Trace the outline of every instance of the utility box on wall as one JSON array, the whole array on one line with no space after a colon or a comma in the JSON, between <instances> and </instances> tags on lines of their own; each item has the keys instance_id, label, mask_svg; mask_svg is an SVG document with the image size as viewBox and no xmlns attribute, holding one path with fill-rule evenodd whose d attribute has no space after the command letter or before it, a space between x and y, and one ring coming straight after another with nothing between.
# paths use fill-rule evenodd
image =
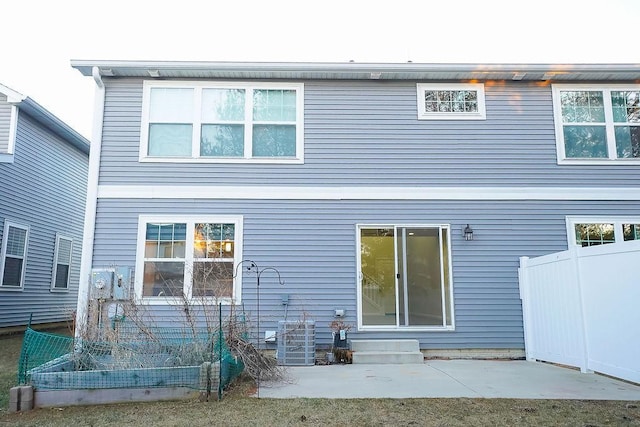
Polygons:
<instances>
[{"instance_id":1,"label":"utility box on wall","mask_svg":"<svg viewBox=\"0 0 640 427\"><path fill-rule=\"evenodd\" d=\"M132 278L132 269L129 267L111 267L107 268L93 268L91 274L91 299L117 300L125 300L129 298Z\"/></svg>"},{"instance_id":2,"label":"utility box on wall","mask_svg":"<svg viewBox=\"0 0 640 427\"><path fill-rule=\"evenodd\" d=\"M277 340L278 365L315 365L315 321L279 321L278 335Z\"/></svg>"}]
</instances>

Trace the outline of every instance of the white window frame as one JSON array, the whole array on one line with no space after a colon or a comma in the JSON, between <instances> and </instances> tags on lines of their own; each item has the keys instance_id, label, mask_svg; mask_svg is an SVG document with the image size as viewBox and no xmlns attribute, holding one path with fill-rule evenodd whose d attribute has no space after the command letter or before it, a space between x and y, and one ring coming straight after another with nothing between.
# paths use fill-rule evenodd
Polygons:
<instances>
[{"instance_id":1,"label":"white window frame","mask_svg":"<svg viewBox=\"0 0 640 427\"><path fill-rule=\"evenodd\" d=\"M419 332L423 331L436 332L446 332L455 331L455 315L454 284L452 262L452 244L453 238L451 224L437 224L429 223L425 224L405 223L362 223L356 225L355 229L356 239L356 256L357 264L356 269L357 309L357 325L358 331L410 331ZM449 307L446 306L446 298L443 297L441 302L444 312L449 309L450 313L451 324L439 326L408 326L386 325L373 325L365 326L363 323L363 302L361 280L362 282L361 235L361 229L374 229L376 228L389 228L393 229L404 228L438 228L441 237L442 230L447 230L447 252L448 265L444 266L444 259L440 259L441 265L441 269L448 268L449 274ZM397 258L397 246L394 250ZM444 324L446 321L446 314L443 319Z\"/></svg>"},{"instance_id":2,"label":"white window frame","mask_svg":"<svg viewBox=\"0 0 640 427\"><path fill-rule=\"evenodd\" d=\"M71 270L73 253L73 238L57 233L56 235L54 255L53 261L52 278L50 291L54 292L68 292L71 274ZM68 268L67 279L66 284L64 288L57 287L55 286L58 272L57 268L58 264L66 264L63 262L59 262L60 250L60 242L64 240L68 241L70 245L70 249L68 263Z\"/></svg>"},{"instance_id":3,"label":"white window frame","mask_svg":"<svg viewBox=\"0 0 640 427\"><path fill-rule=\"evenodd\" d=\"M574 84L552 84L552 96L555 128L557 155L557 163L567 165L617 165L640 164L640 158L618 158L615 136L615 128L616 124L613 120L613 111L611 103L611 91L640 91L640 85L626 85L612 84L608 85L586 84L572 85ZM564 135L561 106L561 98L560 93L563 91L599 91L603 93L604 108L608 158L567 158L565 148ZM623 123L617 123L618 126L623 125Z\"/></svg>"},{"instance_id":4,"label":"white window frame","mask_svg":"<svg viewBox=\"0 0 640 427\"><path fill-rule=\"evenodd\" d=\"M486 120L485 94L484 89L484 84L480 83L417 83L417 98L418 120ZM425 92L432 90L450 90L454 91L463 90L477 91L477 96L478 112L426 112L425 107Z\"/></svg>"},{"instance_id":5,"label":"white window frame","mask_svg":"<svg viewBox=\"0 0 640 427\"><path fill-rule=\"evenodd\" d=\"M235 224L234 249L234 271L242 259L243 237L243 216L197 215L139 215L136 260L136 275L134 283L135 296L137 303L152 305L180 305L185 302L179 297L157 297L143 296L144 265L145 257L146 229L147 223L187 223L187 233L185 245L185 266L184 289L187 299L191 301L192 275L194 259L194 239L193 232L196 223L231 223ZM205 298L197 297L196 301L208 304L216 304L220 303L224 305L241 304L242 300L242 274L238 274L233 280L232 298Z\"/></svg>"},{"instance_id":6,"label":"white window frame","mask_svg":"<svg viewBox=\"0 0 640 427\"><path fill-rule=\"evenodd\" d=\"M614 224L614 231L615 243L608 243L611 244L616 244L625 243L623 229L623 224L640 224L640 217L612 216L568 216L566 219L566 224L568 248L581 248L582 246L576 241L575 230L575 224Z\"/></svg>"},{"instance_id":7,"label":"white window frame","mask_svg":"<svg viewBox=\"0 0 640 427\"><path fill-rule=\"evenodd\" d=\"M143 99L140 138L139 162L195 163L259 163L282 164L304 164L304 83L238 82L205 82L183 81L158 81L144 80L143 85ZM264 89L281 90L296 90L296 157L251 157L251 147L252 141L245 138L245 153L243 157L204 157L196 156L200 149L201 121L201 94L203 89L242 89L249 91ZM154 88L171 88L194 89L194 109L192 141L192 155L187 157L148 156L148 139L151 90ZM250 115L253 108L252 97L247 95L247 102L245 106L245 137L252 122Z\"/></svg>"},{"instance_id":8,"label":"white window frame","mask_svg":"<svg viewBox=\"0 0 640 427\"><path fill-rule=\"evenodd\" d=\"M0 255L0 290L5 290L22 291L24 288L24 284L27 260L29 237L29 226L24 225L7 220L5 220L2 238L2 249ZM3 283L5 266L7 256L7 247L9 231L10 228L16 228L24 230L26 232L22 260L22 269L20 279L20 287L4 285Z\"/></svg>"}]
</instances>

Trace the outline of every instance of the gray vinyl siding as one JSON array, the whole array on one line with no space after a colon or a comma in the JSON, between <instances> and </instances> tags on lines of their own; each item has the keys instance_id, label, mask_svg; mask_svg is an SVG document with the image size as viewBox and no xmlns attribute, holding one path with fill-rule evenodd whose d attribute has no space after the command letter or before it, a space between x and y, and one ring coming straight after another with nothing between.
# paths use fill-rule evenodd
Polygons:
<instances>
[{"instance_id":1,"label":"gray vinyl siding","mask_svg":"<svg viewBox=\"0 0 640 427\"><path fill-rule=\"evenodd\" d=\"M350 332L350 338L418 338L422 348L524 348L521 305L519 297L517 269L521 255L533 257L567 249L565 217L569 215L639 215L640 202L508 201L287 201L186 199L174 200L103 199L98 202L93 266L97 267L110 266L135 266L138 217L142 214L171 215L244 215L243 258L253 260L261 267L276 267L286 282L282 288L269 273L262 276L260 292L261 331L277 329L277 322L286 316L280 295L288 294L290 298L287 314L289 320L308 319L315 321L318 345L327 346L330 342L329 324L336 308L346 309L345 321L356 325L357 271L356 224L450 224L456 329L452 332ZM256 316L256 276L245 275L242 292L243 308L250 316ZM155 318L170 322L176 317L175 307L151 306ZM461 230L467 222L474 228L475 241L463 241Z\"/></svg>"},{"instance_id":2,"label":"gray vinyl siding","mask_svg":"<svg viewBox=\"0 0 640 427\"><path fill-rule=\"evenodd\" d=\"M34 324L69 320L76 309L84 218L88 164L88 156L42 127L27 114L19 114L14 163L0 163L0 220L2 227L6 219L29 227L29 234L24 287L22 291L0 290L0 327L26 325L32 313ZM56 232L73 239L72 262L70 269L69 292L50 292Z\"/></svg>"},{"instance_id":3,"label":"gray vinyl siding","mask_svg":"<svg viewBox=\"0 0 640 427\"><path fill-rule=\"evenodd\" d=\"M142 163L138 161L142 102L142 79L105 79L107 83L102 149L100 184L173 185L294 185L377 186L513 186L638 187L640 176L635 165L561 166L557 165L551 86L528 82L489 82L485 83L487 120L417 120L416 81L305 81L305 163L296 165L247 164Z\"/></svg>"},{"instance_id":4,"label":"gray vinyl siding","mask_svg":"<svg viewBox=\"0 0 640 427\"><path fill-rule=\"evenodd\" d=\"M11 105L7 103L7 99L6 95L0 94L0 154L5 154L8 152L9 140L10 129L11 123Z\"/></svg>"}]
</instances>

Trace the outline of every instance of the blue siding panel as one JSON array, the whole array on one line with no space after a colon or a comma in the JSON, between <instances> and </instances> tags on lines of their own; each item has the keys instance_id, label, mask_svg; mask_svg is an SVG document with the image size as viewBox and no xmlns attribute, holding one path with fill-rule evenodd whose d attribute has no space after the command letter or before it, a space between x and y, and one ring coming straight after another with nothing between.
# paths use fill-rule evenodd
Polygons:
<instances>
[{"instance_id":1,"label":"blue siding panel","mask_svg":"<svg viewBox=\"0 0 640 427\"><path fill-rule=\"evenodd\" d=\"M26 114L19 114L14 163L0 163L0 236L5 219L30 227L24 287L22 291L0 291L0 327L19 326L26 325L32 313L34 324L70 320L76 308L81 254L88 165L88 156L40 126ZM56 232L73 239L72 262L70 269L69 292L50 292Z\"/></svg>"},{"instance_id":2,"label":"blue siding panel","mask_svg":"<svg viewBox=\"0 0 640 427\"><path fill-rule=\"evenodd\" d=\"M310 200L102 199L98 201L93 266L135 266L138 215L145 214L170 215L244 215L243 257L278 269L286 282L284 289L268 274L260 284L261 330L277 330L278 320L315 319L317 344L330 344L329 324L336 308L346 309L346 321L356 324L357 270L356 224L451 224L451 240L456 330L447 332L350 332L350 338L417 338L425 349L495 348L522 349L524 345L517 272L519 256L533 257L567 249L566 215L615 215L640 216L640 201L589 201L335 200ZM640 180L637 165L559 166L557 162L551 86L541 82L485 82L487 120L417 120L416 81L305 81L305 164L139 163L143 80L131 78L105 78L106 91L100 178L100 185L183 185L190 189L197 186L264 186L266 191L277 186L392 187L556 187L581 189L595 187L638 190ZM257 290L254 277L244 277L242 311L256 315ZM174 308L153 306L155 318L168 324L180 316ZM466 223L474 227L475 241L465 242L460 232ZM287 308L280 303L282 293L291 296Z\"/></svg>"},{"instance_id":3,"label":"blue siding panel","mask_svg":"<svg viewBox=\"0 0 640 427\"><path fill-rule=\"evenodd\" d=\"M282 288L269 274L262 277L260 293L261 330L277 330L277 320L284 320L285 310L280 301L281 294L289 294L290 302L286 313L288 320L305 319L315 320L318 345L330 344L329 326L335 308L346 308L346 321L356 325L356 224L425 224L442 223L451 224L451 238L456 330L451 332L351 332L350 338L415 338L420 340L422 348L523 348L522 314L519 296L517 271L520 256L536 256L567 249L565 216L589 213L595 215L637 215L640 211L640 202L424 201L285 201L186 199L174 200L102 199L98 204L94 266L135 266L138 215L144 214L185 215L244 215L243 251L245 259L252 259L262 267L273 266L280 271L286 283ZM243 283L243 309L255 316L257 295L254 276L246 276ZM467 242L462 238L461 230L468 222L474 227L475 241ZM176 313L167 307L153 307L158 318L168 320Z\"/></svg>"},{"instance_id":4,"label":"blue siding panel","mask_svg":"<svg viewBox=\"0 0 640 427\"><path fill-rule=\"evenodd\" d=\"M551 90L549 85L527 82L487 82L485 86L487 121L417 120L416 82L406 81L305 81L305 165L146 163L138 163L142 99L142 80L116 79L107 82L100 184L202 185L214 183L220 185L297 185L478 186L553 186L558 185L582 187L640 186L640 176L633 165L593 166L557 166Z\"/></svg>"}]
</instances>

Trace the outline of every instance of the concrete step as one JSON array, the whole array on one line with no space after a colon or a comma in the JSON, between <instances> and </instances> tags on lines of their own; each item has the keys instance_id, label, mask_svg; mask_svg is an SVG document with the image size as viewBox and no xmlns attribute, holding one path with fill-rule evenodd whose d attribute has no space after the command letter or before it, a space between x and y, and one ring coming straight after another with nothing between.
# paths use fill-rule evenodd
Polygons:
<instances>
[{"instance_id":1,"label":"concrete step","mask_svg":"<svg viewBox=\"0 0 640 427\"><path fill-rule=\"evenodd\" d=\"M351 350L355 352L419 352L420 350L418 340L410 339L390 339L386 340L351 340Z\"/></svg>"},{"instance_id":2,"label":"concrete step","mask_svg":"<svg viewBox=\"0 0 640 427\"><path fill-rule=\"evenodd\" d=\"M379 352L369 351L354 351L352 354L352 364L420 364L424 363L424 357L422 353L418 351L411 352L403 351L398 352L390 351Z\"/></svg>"}]
</instances>

